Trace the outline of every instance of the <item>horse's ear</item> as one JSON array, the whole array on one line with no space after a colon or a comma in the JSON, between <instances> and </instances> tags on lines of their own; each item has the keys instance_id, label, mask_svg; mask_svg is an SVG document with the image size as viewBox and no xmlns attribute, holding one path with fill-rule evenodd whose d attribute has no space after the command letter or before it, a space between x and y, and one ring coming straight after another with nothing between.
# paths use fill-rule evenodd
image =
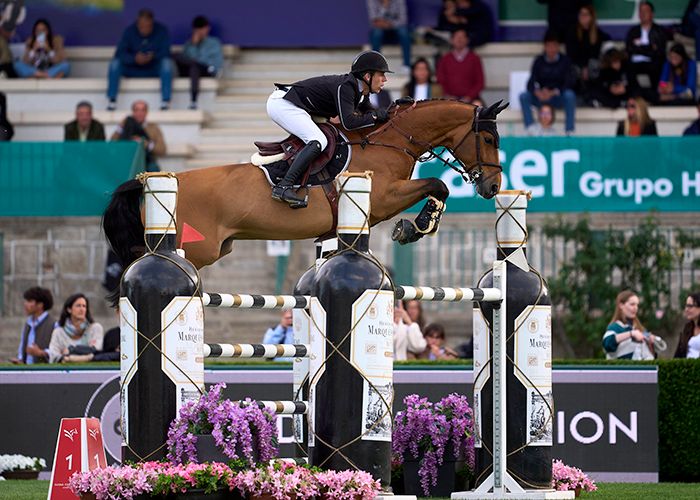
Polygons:
<instances>
[{"instance_id":1,"label":"horse's ear","mask_svg":"<svg viewBox=\"0 0 700 500\"><path fill-rule=\"evenodd\" d=\"M479 108L479 117L485 119L495 118L497 113L497 109L503 101L499 100L498 102L494 103L489 106L485 108Z\"/></svg>"},{"instance_id":2,"label":"horse's ear","mask_svg":"<svg viewBox=\"0 0 700 500\"><path fill-rule=\"evenodd\" d=\"M498 114L509 106L509 102L504 103L506 104L501 105L502 101L502 100L498 102L499 106L496 108L495 112L496 116Z\"/></svg>"}]
</instances>

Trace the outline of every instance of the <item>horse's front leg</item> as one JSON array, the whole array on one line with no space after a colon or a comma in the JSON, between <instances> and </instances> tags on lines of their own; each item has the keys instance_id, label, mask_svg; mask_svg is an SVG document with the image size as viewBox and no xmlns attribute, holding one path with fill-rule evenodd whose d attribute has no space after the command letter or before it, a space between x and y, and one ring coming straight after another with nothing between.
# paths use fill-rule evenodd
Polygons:
<instances>
[{"instance_id":1,"label":"horse's front leg","mask_svg":"<svg viewBox=\"0 0 700 500\"><path fill-rule=\"evenodd\" d=\"M402 244L412 243L426 235L431 235L437 233L441 217L446 207L446 200L450 192L444 182L436 178L429 178L426 186L421 186L422 195L419 199L429 198L416 218L412 221L406 219L402 219L397 222L392 232L392 239Z\"/></svg>"}]
</instances>

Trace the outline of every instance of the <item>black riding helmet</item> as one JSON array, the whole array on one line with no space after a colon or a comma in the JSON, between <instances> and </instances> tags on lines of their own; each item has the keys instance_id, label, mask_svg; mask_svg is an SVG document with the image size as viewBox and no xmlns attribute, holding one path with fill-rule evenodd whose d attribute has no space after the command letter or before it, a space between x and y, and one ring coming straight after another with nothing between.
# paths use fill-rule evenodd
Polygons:
<instances>
[{"instance_id":1,"label":"black riding helmet","mask_svg":"<svg viewBox=\"0 0 700 500\"><path fill-rule=\"evenodd\" d=\"M361 53L356 57L351 66L351 73L356 77L361 79L364 74L368 72L371 72L370 83L370 88L374 72L393 73L389 68L388 64L384 56L380 52L370 50Z\"/></svg>"}]
</instances>

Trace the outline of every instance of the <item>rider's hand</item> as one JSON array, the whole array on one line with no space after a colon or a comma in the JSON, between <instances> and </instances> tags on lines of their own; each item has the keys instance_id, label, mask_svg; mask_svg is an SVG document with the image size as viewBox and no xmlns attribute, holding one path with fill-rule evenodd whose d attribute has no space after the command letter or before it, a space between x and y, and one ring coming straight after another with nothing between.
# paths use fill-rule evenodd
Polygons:
<instances>
[{"instance_id":1,"label":"rider's hand","mask_svg":"<svg viewBox=\"0 0 700 500\"><path fill-rule=\"evenodd\" d=\"M382 123L387 122L389 118L387 110L384 108L379 108L374 111L376 118L376 122L378 123Z\"/></svg>"}]
</instances>

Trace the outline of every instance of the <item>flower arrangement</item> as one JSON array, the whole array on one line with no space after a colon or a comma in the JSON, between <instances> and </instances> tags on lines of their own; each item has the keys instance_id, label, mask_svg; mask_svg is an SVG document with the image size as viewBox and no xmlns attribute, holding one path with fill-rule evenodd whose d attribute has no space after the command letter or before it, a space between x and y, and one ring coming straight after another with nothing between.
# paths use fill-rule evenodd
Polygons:
<instances>
[{"instance_id":1,"label":"flower arrangement","mask_svg":"<svg viewBox=\"0 0 700 500\"><path fill-rule=\"evenodd\" d=\"M239 472L233 480L232 484L240 491L243 496L247 497L268 495L278 500L283 500L295 497L299 499L311 499L317 496L319 492L318 486L312 473L309 469L280 461L276 461L268 465L264 465L254 469Z\"/></svg>"},{"instance_id":2,"label":"flower arrangement","mask_svg":"<svg viewBox=\"0 0 700 500\"><path fill-rule=\"evenodd\" d=\"M0 474L6 471L41 471L46 467L46 463L43 458L31 457L15 454L11 455L9 454L0 455Z\"/></svg>"},{"instance_id":3,"label":"flower arrangement","mask_svg":"<svg viewBox=\"0 0 700 500\"><path fill-rule=\"evenodd\" d=\"M212 387L209 392L202 395L198 401L186 403L181 409L177 418L172 422L168 432L167 446L168 450L167 458L174 463L184 463L190 461L198 462L196 446L198 435L211 434L217 446L225 456L233 460L244 458L251 467L255 465L254 448L259 462L267 462L278 454L276 418L269 410L259 408L255 402L249 399L239 403L221 398L221 392L227 385L220 383Z\"/></svg>"},{"instance_id":4,"label":"flower arrangement","mask_svg":"<svg viewBox=\"0 0 700 500\"><path fill-rule=\"evenodd\" d=\"M329 500L354 500L359 498L366 500L375 498L381 490L380 482L376 480L367 472L346 470L347 471L330 471L320 472L315 475L316 480L318 483L318 488L322 498Z\"/></svg>"},{"instance_id":5,"label":"flower arrangement","mask_svg":"<svg viewBox=\"0 0 700 500\"><path fill-rule=\"evenodd\" d=\"M448 443L452 444L454 457L458 460L464 459L469 472L474 471L474 458L473 414L466 397L453 393L434 404L415 394L403 398L407 410L398 412L395 417L392 435L392 444L393 464L400 465L411 458L418 459L422 455L418 472L422 489L427 497L430 493L430 489L437 484L438 467L443 464Z\"/></svg>"},{"instance_id":6,"label":"flower arrangement","mask_svg":"<svg viewBox=\"0 0 700 500\"><path fill-rule=\"evenodd\" d=\"M552 463L552 487L559 491L584 491L589 492L597 490L597 486L581 469L565 465L561 460L554 459Z\"/></svg>"}]
</instances>

